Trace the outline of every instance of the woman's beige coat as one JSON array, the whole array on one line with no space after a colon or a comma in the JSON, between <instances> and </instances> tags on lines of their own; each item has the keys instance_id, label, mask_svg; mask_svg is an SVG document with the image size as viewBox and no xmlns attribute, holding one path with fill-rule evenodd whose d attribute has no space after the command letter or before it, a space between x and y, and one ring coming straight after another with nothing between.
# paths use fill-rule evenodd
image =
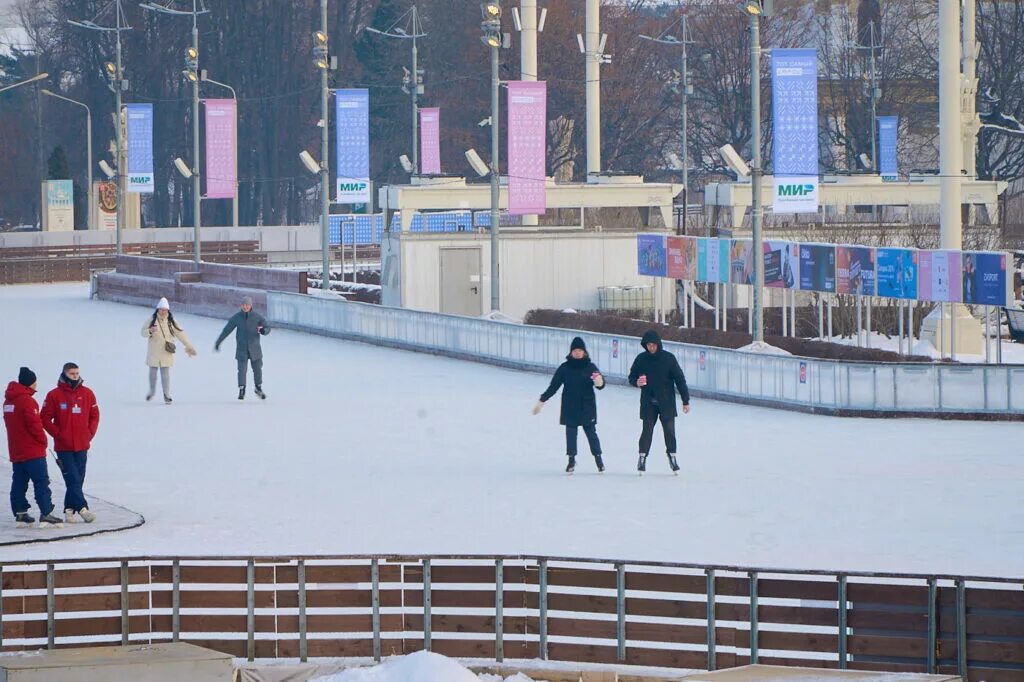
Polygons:
<instances>
[{"instance_id":1,"label":"woman's beige coat","mask_svg":"<svg viewBox=\"0 0 1024 682\"><path fill-rule=\"evenodd\" d=\"M162 318L158 315L156 321L159 329L150 334L151 318L147 318L141 330L141 335L148 340L146 363L148 367L173 367L175 354L165 351L165 341L179 340L186 350L195 352L194 348L184 332L171 326L168 318Z\"/></svg>"}]
</instances>

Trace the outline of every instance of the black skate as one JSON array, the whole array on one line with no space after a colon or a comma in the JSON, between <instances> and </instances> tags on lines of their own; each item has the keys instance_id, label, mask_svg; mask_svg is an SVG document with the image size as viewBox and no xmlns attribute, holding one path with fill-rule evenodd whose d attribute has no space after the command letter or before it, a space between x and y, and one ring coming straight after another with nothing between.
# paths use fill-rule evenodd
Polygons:
<instances>
[{"instance_id":1,"label":"black skate","mask_svg":"<svg viewBox=\"0 0 1024 682\"><path fill-rule=\"evenodd\" d=\"M238 400L243 400L245 397L245 391L246 393L245 387L239 387Z\"/></svg>"},{"instance_id":2,"label":"black skate","mask_svg":"<svg viewBox=\"0 0 1024 682\"><path fill-rule=\"evenodd\" d=\"M16 514L16 525L19 527L30 527L35 523L35 519L30 513L26 511L27 512L20 512Z\"/></svg>"},{"instance_id":3,"label":"black skate","mask_svg":"<svg viewBox=\"0 0 1024 682\"><path fill-rule=\"evenodd\" d=\"M599 453L594 456L596 466L599 473L603 473L605 470L605 468L602 457Z\"/></svg>"},{"instance_id":4,"label":"black skate","mask_svg":"<svg viewBox=\"0 0 1024 682\"><path fill-rule=\"evenodd\" d=\"M565 470L568 475L574 473L576 460L574 456L569 456L567 466Z\"/></svg>"},{"instance_id":5,"label":"black skate","mask_svg":"<svg viewBox=\"0 0 1024 682\"><path fill-rule=\"evenodd\" d=\"M668 458L671 469L675 475L678 475L680 468L675 455L669 452Z\"/></svg>"},{"instance_id":6,"label":"black skate","mask_svg":"<svg viewBox=\"0 0 1024 682\"><path fill-rule=\"evenodd\" d=\"M639 456L637 470L638 468L638 472L641 477L646 470L646 461L647 455L642 452Z\"/></svg>"},{"instance_id":7,"label":"black skate","mask_svg":"<svg viewBox=\"0 0 1024 682\"><path fill-rule=\"evenodd\" d=\"M261 387L262 386L256 386L255 389L255 393L260 399L264 400L266 399L266 395L263 391Z\"/></svg>"},{"instance_id":8,"label":"black skate","mask_svg":"<svg viewBox=\"0 0 1024 682\"><path fill-rule=\"evenodd\" d=\"M164 396L164 400L165 404L172 404L173 401L171 396L165 394Z\"/></svg>"},{"instance_id":9,"label":"black skate","mask_svg":"<svg viewBox=\"0 0 1024 682\"><path fill-rule=\"evenodd\" d=\"M48 528L63 528L64 524L62 519L50 513L42 516L39 522L39 528L45 529Z\"/></svg>"}]
</instances>

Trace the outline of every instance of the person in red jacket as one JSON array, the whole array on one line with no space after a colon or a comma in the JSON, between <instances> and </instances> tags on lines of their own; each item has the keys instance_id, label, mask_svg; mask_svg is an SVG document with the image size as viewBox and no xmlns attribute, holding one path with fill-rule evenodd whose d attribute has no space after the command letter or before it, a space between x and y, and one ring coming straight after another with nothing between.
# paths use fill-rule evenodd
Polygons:
<instances>
[{"instance_id":1,"label":"person in red jacket","mask_svg":"<svg viewBox=\"0 0 1024 682\"><path fill-rule=\"evenodd\" d=\"M29 512L30 505L26 497L29 481L33 483L34 497L41 513L40 527L63 527L60 519L52 515L53 509L46 462L47 437L41 423L37 404L34 398L36 386L36 376L28 367L21 367L17 381L10 382L6 390L3 408L4 423L7 433L9 456L12 463L13 472L10 496L12 509L18 526L28 526L36 522Z\"/></svg>"},{"instance_id":2,"label":"person in red jacket","mask_svg":"<svg viewBox=\"0 0 1024 682\"><path fill-rule=\"evenodd\" d=\"M69 361L64 366L56 387L46 395L41 413L41 420L44 428L53 438L58 461L66 486L64 505L65 518L68 523L76 523L76 514L87 523L95 522L95 514L89 510L83 491L89 447L98 429L100 416L94 393L84 385L78 365Z\"/></svg>"}]
</instances>

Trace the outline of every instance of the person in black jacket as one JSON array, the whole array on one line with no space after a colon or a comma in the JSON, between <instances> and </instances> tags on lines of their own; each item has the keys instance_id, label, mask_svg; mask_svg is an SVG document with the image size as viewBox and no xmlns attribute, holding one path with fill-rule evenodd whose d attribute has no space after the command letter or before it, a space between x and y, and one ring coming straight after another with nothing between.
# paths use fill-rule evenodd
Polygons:
<instances>
[{"instance_id":1,"label":"person in black jacket","mask_svg":"<svg viewBox=\"0 0 1024 682\"><path fill-rule=\"evenodd\" d=\"M641 387L640 411L643 427L639 442L638 472L642 475L646 468L646 459L650 451L655 426L659 419L662 425L669 463L673 472L680 470L676 458L677 446L674 421L677 414L675 393L677 389L682 398L684 413L689 413L689 393L684 374L675 356L663 348L661 339L654 330L648 330L642 338L641 343L645 350L634 360L628 379L631 386Z\"/></svg>"},{"instance_id":2,"label":"person in black jacket","mask_svg":"<svg viewBox=\"0 0 1024 682\"><path fill-rule=\"evenodd\" d=\"M591 361L582 338L576 336L571 343L570 353L556 371L547 390L541 395L539 401L533 409L533 414L538 414L545 403L562 387L560 423L565 426L568 462L565 472L573 474L577 452L578 429L582 426L599 472L604 472L601 447L596 430L597 415L595 389L602 390L605 384L604 378L595 364Z\"/></svg>"},{"instance_id":3,"label":"person in black jacket","mask_svg":"<svg viewBox=\"0 0 1024 682\"><path fill-rule=\"evenodd\" d=\"M267 398L262 388L263 378L262 372L263 358L260 337L269 334L271 329L264 317L253 309L252 297L245 296L238 311L229 319L215 343L214 350L219 352L221 343L234 331L236 335L236 359L237 363L238 399L243 400L245 395L248 364L252 366L256 395L263 400Z\"/></svg>"}]
</instances>

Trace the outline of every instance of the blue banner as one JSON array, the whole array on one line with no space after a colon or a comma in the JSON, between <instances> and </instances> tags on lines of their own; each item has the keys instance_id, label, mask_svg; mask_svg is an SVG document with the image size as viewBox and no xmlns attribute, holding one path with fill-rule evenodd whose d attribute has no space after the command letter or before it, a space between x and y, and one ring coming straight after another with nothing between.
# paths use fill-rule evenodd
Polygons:
<instances>
[{"instance_id":1,"label":"blue banner","mask_svg":"<svg viewBox=\"0 0 1024 682\"><path fill-rule=\"evenodd\" d=\"M879 296L898 299L915 300L918 296L918 251L913 249L897 248L877 248L877 292Z\"/></svg>"},{"instance_id":2,"label":"blue banner","mask_svg":"<svg viewBox=\"0 0 1024 682\"><path fill-rule=\"evenodd\" d=\"M667 260L666 239L664 235L641 234L637 236L638 273L642 275L663 277L667 275Z\"/></svg>"},{"instance_id":3,"label":"blue banner","mask_svg":"<svg viewBox=\"0 0 1024 682\"><path fill-rule=\"evenodd\" d=\"M125 106L127 118L127 192L144 193L153 193L155 189L153 130L153 104L128 104Z\"/></svg>"},{"instance_id":4,"label":"blue banner","mask_svg":"<svg viewBox=\"0 0 1024 682\"><path fill-rule=\"evenodd\" d=\"M962 273L963 303L984 305L1007 306L1007 253L965 252L962 256Z\"/></svg>"},{"instance_id":5,"label":"blue banner","mask_svg":"<svg viewBox=\"0 0 1024 682\"><path fill-rule=\"evenodd\" d=\"M817 54L815 49L773 49L771 58L773 122L773 209L775 213L816 213L818 209L818 170L819 164L817 94Z\"/></svg>"},{"instance_id":6,"label":"blue banner","mask_svg":"<svg viewBox=\"0 0 1024 682\"><path fill-rule=\"evenodd\" d=\"M800 244L800 289L806 291L814 291L828 293L836 293L836 249L834 245L828 244Z\"/></svg>"},{"instance_id":7,"label":"blue banner","mask_svg":"<svg viewBox=\"0 0 1024 682\"><path fill-rule=\"evenodd\" d=\"M369 140L369 91L365 89L343 89L335 91L336 117L335 121L336 135L336 202L344 204L368 203L370 199Z\"/></svg>"},{"instance_id":8,"label":"blue banner","mask_svg":"<svg viewBox=\"0 0 1024 682\"><path fill-rule=\"evenodd\" d=\"M878 139L879 157L877 164L883 181L894 181L898 180L897 159L897 148L898 116L883 116L878 118Z\"/></svg>"}]
</instances>

